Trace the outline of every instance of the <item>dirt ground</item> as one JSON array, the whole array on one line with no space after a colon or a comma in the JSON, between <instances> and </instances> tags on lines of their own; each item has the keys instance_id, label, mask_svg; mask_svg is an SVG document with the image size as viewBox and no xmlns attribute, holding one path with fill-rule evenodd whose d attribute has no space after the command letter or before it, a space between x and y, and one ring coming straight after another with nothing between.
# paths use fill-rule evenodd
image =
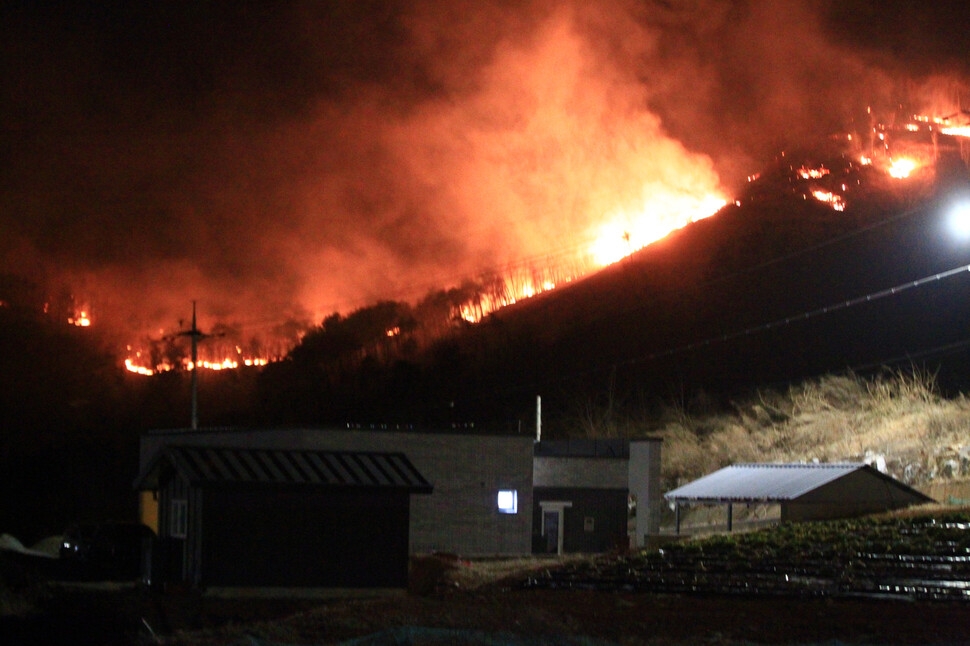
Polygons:
<instances>
[{"instance_id":1,"label":"dirt ground","mask_svg":"<svg viewBox=\"0 0 970 646\"><path fill-rule=\"evenodd\" d=\"M33 601L36 611L0 618L0 642L7 644L167 644L193 646L255 644L251 637L277 644L335 644L401 626L474 630L494 635L510 634L546 645L583 637L591 644L970 644L970 607L965 603L919 602L857 598L832 600L643 594L573 590L524 590L519 585L528 569L549 564L525 561L472 563L449 559L431 558L416 564L411 590L331 597L291 598L221 597L174 589L158 595L132 585L51 586Z\"/></svg>"}]
</instances>

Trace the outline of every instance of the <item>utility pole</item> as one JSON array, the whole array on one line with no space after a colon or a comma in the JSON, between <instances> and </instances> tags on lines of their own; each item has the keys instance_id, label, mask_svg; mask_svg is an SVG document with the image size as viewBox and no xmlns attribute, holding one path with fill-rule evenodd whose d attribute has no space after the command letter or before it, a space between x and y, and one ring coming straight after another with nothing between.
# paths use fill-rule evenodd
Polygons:
<instances>
[{"instance_id":1,"label":"utility pole","mask_svg":"<svg viewBox=\"0 0 970 646\"><path fill-rule=\"evenodd\" d=\"M198 426L198 413L197 409L198 387L198 354L197 345L199 340L210 336L203 333L197 328L196 315L196 301L192 300L192 325L191 330L180 332L176 336L188 336L191 340L191 360L192 364L191 377L191 430L197 430Z\"/></svg>"}]
</instances>

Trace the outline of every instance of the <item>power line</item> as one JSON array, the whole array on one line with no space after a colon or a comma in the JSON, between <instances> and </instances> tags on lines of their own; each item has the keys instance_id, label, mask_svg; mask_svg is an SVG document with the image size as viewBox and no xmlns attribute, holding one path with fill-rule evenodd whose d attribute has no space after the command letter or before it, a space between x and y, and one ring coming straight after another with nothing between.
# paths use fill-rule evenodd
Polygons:
<instances>
[{"instance_id":1,"label":"power line","mask_svg":"<svg viewBox=\"0 0 970 646\"><path fill-rule=\"evenodd\" d=\"M862 304L876 301L905 292L930 283L946 279L964 273L970 272L970 264L962 266L894 286L886 289L838 302L791 316L754 326L730 333L643 356L617 363L623 365L637 363L691 351L720 342L724 342L768 330L785 326L842 310Z\"/></svg>"},{"instance_id":2,"label":"power line","mask_svg":"<svg viewBox=\"0 0 970 646\"><path fill-rule=\"evenodd\" d=\"M851 370L858 371L865 371L874 369L882 366L886 366L906 362L911 362L933 356L943 356L955 354L965 350L970 349L970 338L929 348L918 352L908 353L879 361L851 366Z\"/></svg>"}]
</instances>

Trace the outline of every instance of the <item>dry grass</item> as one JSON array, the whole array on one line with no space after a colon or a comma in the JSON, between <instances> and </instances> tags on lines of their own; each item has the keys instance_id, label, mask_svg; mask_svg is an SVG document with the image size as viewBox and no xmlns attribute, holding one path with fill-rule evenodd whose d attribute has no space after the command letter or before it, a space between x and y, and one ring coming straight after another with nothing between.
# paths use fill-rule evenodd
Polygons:
<instances>
[{"instance_id":1,"label":"dry grass","mask_svg":"<svg viewBox=\"0 0 970 646\"><path fill-rule=\"evenodd\" d=\"M970 479L970 444L966 432L970 425L970 401L965 397L946 398L940 395L934 374L896 371L871 379L852 374L830 375L793 386L786 391L762 390L743 401L732 401L729 409L716 410L706 401L668 405L658 413L610 411L608 415L587 414L585 431L590 435L599 433L594 420L609 421L609 434L633 437L646 433L663 436L663 488L670 489L729 464L745 462L820 462L863 461L871 463L902 481L927 491L939 489L942 483ZM965 499L970 492L960 489L952 498Z\"/></svg>"}]
</instances>

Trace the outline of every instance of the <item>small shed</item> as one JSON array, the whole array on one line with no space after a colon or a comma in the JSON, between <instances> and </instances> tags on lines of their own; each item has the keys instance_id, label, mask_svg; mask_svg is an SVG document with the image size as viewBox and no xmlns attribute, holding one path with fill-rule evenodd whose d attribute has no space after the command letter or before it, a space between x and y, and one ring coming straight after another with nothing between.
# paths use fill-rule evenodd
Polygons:
<instances>
[{"instance_id":1,"label":"small shed","mask_svg":"<svg viewBox=\"0 0 970 646\"><path fill-rule=\"evenodd\" d=\"M252 586L289 587L402 587L407 585L410 495L431 493L432 486L402 453L262 449L168 445L158 452L137 477L135 488L154 492L159 504L159 539L146 577L210 587Z\"/></svg>"},{"instance_id":2,"label":"small shed","mask_svg":"<svg viewBox=\"0 0 970 646\"><path fill-rule=\"evenodd\" d=\"M680 505L694 503L727 505L728 530L732 529L733 504L771 503L781 505L781 521L806 521L849 517L897 509L933 501L933 499L864 463L811 463L807 464L740 464L727 467L666 493L665 499L675 504L677 532L680 531Z\"/></svg>"}]
</instances>

